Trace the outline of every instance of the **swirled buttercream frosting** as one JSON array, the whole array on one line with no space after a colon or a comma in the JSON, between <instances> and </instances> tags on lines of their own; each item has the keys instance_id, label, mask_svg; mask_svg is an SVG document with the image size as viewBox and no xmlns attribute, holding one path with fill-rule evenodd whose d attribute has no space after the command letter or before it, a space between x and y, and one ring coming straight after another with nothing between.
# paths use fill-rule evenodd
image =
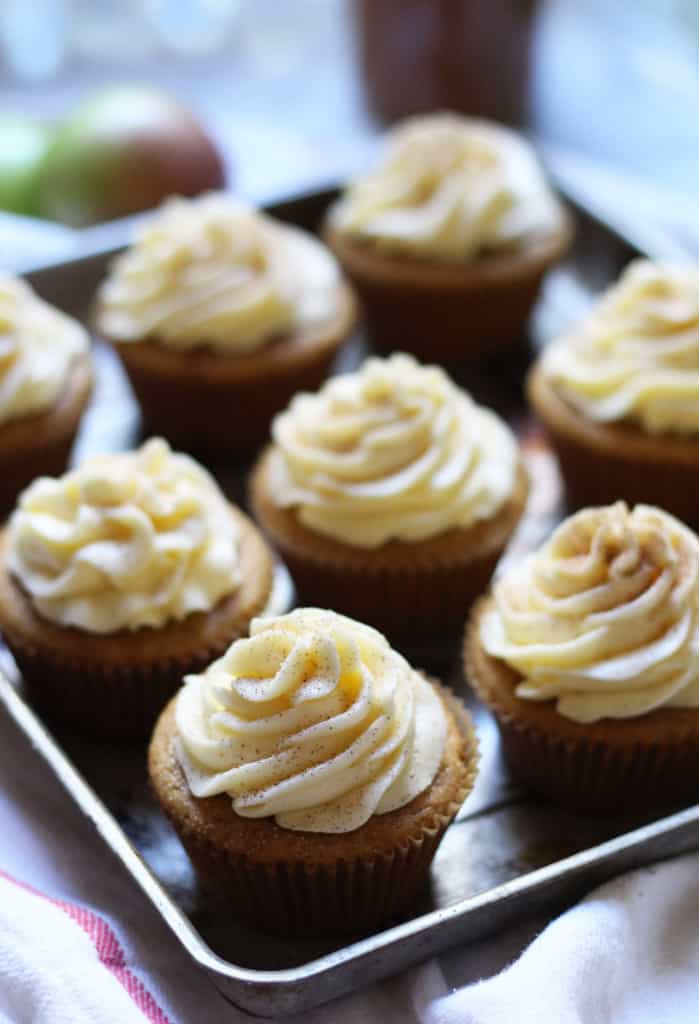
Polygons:
<instances>
[{"instance_id":1,"label":"swirled buttercream frosting","mask_svg":"<svg viewBox=\"0 0 699 1024\"><path fill-rule=\"evenodd\" d=\"M39 298L26 282L6 274L0 274L0 423L41 413L50 408L60 397L74 361L89 351L89 336L80 324Z\"/></svg>"},{"instance_id":2,"label":"swirled buttercream frosting","mask_svg":"<svg viewBox=\"0 0 699 1024\"><path fill-rule=\"evenodd\" d=\"M632 262L615 285L609 289L580 325L546 350L541 369L561 396L590 420L605 423L627 421L638 424L651 434L674 433L689 435L699 433L699 265L661 265L643 259Z\"/></svg>"},{"instance_id":3,"label":"swirled buttercream frosting","mask_svg":"<svg viewBox=\"0 0 699 1024\"><path fill-rule=\"evenodd\" d=\"M278 506L293 508L299 520L310 529L359 548L375 548L391 540L422 541L451 529L465 528L496 513L513 491L518 461L518 447L508 427L492 412L475 404L439 367L420 365L413 357L397 353L386 359L369 358L357 372L331 378L316 394L299 394L274 421L269 490Z\"/></svg>"},{"instance_id":4,"label":"swirled buttercream frosting","mask_svg":"<svg viewBox=\"0 0 699 1024\"><path fill-rule=\"evenodd\" d=\"M131 247L115 261L98 294L98 327L108 338L121 342L153 340L164 346L184 350L205 346L233 355L254 351L277 337L331 320L337 312L340 277L336 262L328 250L310 234L261 214L222 194L213 193L194 199L170 198L148 222Z\"/></svg>"},{"instance_id":5,"label":"swirled buttercream frosting","mask_svg":"<svg viewBox=\"0 0 699 1024\"><path fill-rule=\"evenodd\" d=\"M539 551L505 574L494 586L494 603L481 619L481 640L488 654L505 660L523 676L515 695L527 700L555 700L558 712L579 723L636 717L663 707L699 707L699 538L675 518L656 508L639 504L631 511L621 502L609 507L585 509L564 522Z\"/></svg>"},{"instance_id":6,"label":"swirled buttercream frosting","mask_svg":"<svg viewBox=\"0 0 699 1024\"><path fill-rule=\"evenodd\" d=\"M99 634L161 626L194 613L210 611L221 598L234 592L239 584L239 531L227 500L207 472L189 456L173 453L164 441L154 438L137 451L93 457L60 478L39 478L22 495L10 521L9 568L41 616L57 624Z\"/></svg>"},{"instance_id":7,"label":"swirled buttercream frosting","mask_svg":"<svg viewBox=\"0 0 699 1024\"><path fill-rule=\"evenodd\" d=\"M548 185L532 147L524 138L501 126L448 113L411 118L389 135L382 159L375 170L353 182L331 212L331 222L337 231L362 238L383 249L436 259L459 260L521 244L533 237L558 230L562 222L562 209Z\"/></svg>"},{"instance_id":8,"label":"swirled buttercream frosting","mask_svg":"<svg viewBox=\"0 0 699 1024\"><path fill-rule=\"evenodd\" d=\"M308 608L278 618L253 620L249 637L237 641L202 674L189 676L177 699L176 718L180 758L192 793L198 798L228 793L237 814L248 818L274 817L278 826L297 831L341 833L357 829L371 817L402 807L431 785L443 758L447 727L445 711L435 690L376 630L330 611Z\"/></svg>"}]
</instances>

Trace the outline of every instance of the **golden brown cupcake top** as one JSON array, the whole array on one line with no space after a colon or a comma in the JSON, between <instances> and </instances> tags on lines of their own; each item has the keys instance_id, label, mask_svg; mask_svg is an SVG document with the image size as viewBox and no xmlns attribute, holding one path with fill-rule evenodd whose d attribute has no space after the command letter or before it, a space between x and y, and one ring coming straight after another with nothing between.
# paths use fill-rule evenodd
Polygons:
<instances>
[{"instance_id":1,"label":"golden brown cupcake top","mask_svg":"<svg viewBox=\"0 0 699 1024\"><path fill-rule=\"evenodd\" d=\"M60 625L103 634L178 621L195 612L210 611L221 598L234 592L239 585L239 530L228 503L211 476L189 456L173 453L163 439L153 439L134 452L95 456L58 479L42 477L24 491L10 520L8 566L42 617Z\"/></svg>"},{"instance_id":2,"label":"golden brown cupcake top","mask_svg":"<svg viewBox=\"0 0 699 1024\"><path fill-rule=\"evenodd\" d=\"M113 262L109 275L98 291L97 327L112 341L127 342L149 339L181 351L206 345L224 354L234 355L256 350L276 337L333 319L338 310L340 275L333 255L314 237L245 206L223 193L212 193L194 199L170 198L148 222L131 247Z\"/></svg>"},{"instance_id":3,"label":"golden brown cupcake top","mask_svg":"<svg viewBox=\"0 0 699 1024\"><path fill-rule=\"evenodd\" d=\"M52 406L59 398L75 360L89 351L89 335L79 323L42 300L24 280L0 272L0 423L43 412Z\"/></svg>"},{"instance_id":4,"label":"golden brown cupcake top","mask_svg":"<svg viewBox=\"0 0 699 1024\"><path fill-rule=\"evenodd\" d=\"M430 785L438 772L446 739L447 723L443 705L435 689L374 629L328 610L305 608L275 619L253 619L249 638L236 641L222 657L201 674L189 676L178 698L176 714L180 757L191 791L197 798L229 793L237 815L254 818L274 816L279 826L296 831L343 833L357 829L370 818L404 806Z\"/></svg>"},{"instance_id":5,"label":"golden brown cupcake top","mask_svg":"<svg viewBox=\"0 0 699 1024\"><path fill-rule=\"evenodd\" d=\"M652 434L672 433L693 434L699 433L699 265L655 264L647 260L636 260L629 265L617 283L607 290L586 318L568 334L550 346L542 359L542 370L563 398L590 420L605 423L629 420Z\"/></svg>"},{"instance_id":6,"label":"golden brown cupcake top","mask_svg":"<svg viewBox=\"0 0 699 1024\"><path fill-rule=\"evenodd\" d=\"M356 372L331 378L316 394L299 394L274 422L272 431L275 443L270 466L270 490L276 505L294 508L300 521L311 530L361 548L375 548L390 540L421 541L454 528L466 528L493 515L513 492L519 455L512 432L493 412L475 404L439 367L421 365L411 356L396 354L386 359L370 358Z\"/></svg>"},{"instance_id":7,"label":"golden brown cupcake top","mask_svg":"<svg viewBox=\"0 0 699 1024\"><path fill-rule=\"evenodd\" d=\"M389 134L377 168L349 185L348 189L330 215L334 229L390 251L441 260L461 260L525 243L530 238L557 231L562 223L562 209L548 185L531 145L521 136L499 125L446 112L411 118Z\"/></svg>"},{"instance_id":8,"label":"golden brown cupcake top","mask_svg":"<svg viewBox=\"0 0 699 1024\"><path fill-rule=\"evenodd\" d=\"M671 515L651 506L638 505L631 511L622 501L613 506L583 510L564 522L541 549L504 574L494 585L494 605L482 616L481 638L485 652L508 663L524 677L515 694L525 700L556 700L559 713L577 722L594 722L603 718L631 718L664 706L699 707L699 538Z\"/></svg>"}]
</instances>

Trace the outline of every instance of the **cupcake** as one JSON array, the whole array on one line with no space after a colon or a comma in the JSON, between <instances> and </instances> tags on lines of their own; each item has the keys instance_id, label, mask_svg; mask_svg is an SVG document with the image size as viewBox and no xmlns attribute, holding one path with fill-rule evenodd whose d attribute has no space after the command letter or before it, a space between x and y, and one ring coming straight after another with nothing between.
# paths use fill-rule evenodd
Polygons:
<instances>
[{"instance_id":1,"label":"cupcake","mask_svg":"<svg viewBox=\"0 0 699 1024\"><path fill-rule=\"evenodd\" d=\"M350 184L341 198L329 211L324 235L360 294L372 344L385 351L406 350L423 359L451 363L487 355L524 340L527 318L536 298L543 275L568 249L573 234L570 218L549 187L532 148L524 138L501 126L447 112L409 119L390 134L377 168Z\"/></svg>"},{"instance_id":2,"label":"cupcake","mask_svg":"<svg viewBox=\"0 0 699 1024\"><path fill-rule=\"evenodd\" d=\"M440 840L473 785L477 764L477 746L469 717L453 696L415 670L373 629L330 611L308 608L275 619L253 620L249 637L237 641L201 674L188 676L184 688L161 714L148 752L150 778L160 805L179 835L202 881L239 916L261 929L283 935L348 933L380 929L410 906L423 885Z\"/></svg>"},{"instance_id":3,"label":"cupcake","mask_svg":"<svg viewBox=\"0 0 699 1024\"><path fill-rule=\"evenodd\" d=\"M618 282L603 295L586 318L568 334L549 346L531 372L528 384L529 399L556 449L570 506L608 503L618 499L657 504L693 525L699 523L699 265L662 265L640 260L631 263Z\"/></svg>"},{"instance_id":4,"label":"cupcake","mask_svg":"<svg viewBox=\"0 0 699 1024\"><path fill-rule=\"evenodd\" d=\"M0 538L0 630L18 665L31 698L43 710L94 736L146 736L163 706L179 686L185 673L201 668L223 652L231 641L245 633L252 618L263 610L272 589L272 556L252 522L226 500L209 474L190 457L172 452L164 441L155 438L135 452L93 457L59 479L39 478L21 496L17 507Z\"/></svg>"},{"instance_id":5,"label":"cupcake","mask_svg":"<svg viewBox=\"0 0 699 1024\"><path fill-rule=\"evenodd\" d=\"M356 314L354 298L329 251L313 236L247 208L224 194L210 194L191 200L173 197L152 217L131 248L116 259L97 296L95 319L97 331L115 345L150 428L176 445L220 457L250 455L267 434L270 420L298 389L318 387L326 375L336 353L353 328Z\"/></svg>"},{"instance_id":6,"label":"cupcake","mask_svg":"<svg viewBox=\"0 0 699 1024\"><path fill-rule=\"evenodd\" d=\"M89 336L80 324L40 299L25 281L7 274L0 274L0 515L10 511L19 492L40 474L60 473L66 466L81 418L91 394L92 382Z\"/></svg>"},{"instance_id":7,"label":"cupcake","mask_svg":"<svg viewBox=\"0 0 699 1024\"><path fill-rule=\"evenodd\" d=\"M675 518L655 507L640 505L631 510L622 501L611 506L583 510L564 522L541 549L498 579L491 594L474 606L465 641L465 671L473 688L495 716L512 772L530 787L571 809L599 813L651 812L699 799L699 538Z\"/></svg>"},{"instance_id":8,"label":"cupcake","mask_svg":"<svg viewBox=\"0 0 699 1024\"><path fill-rule=\"evenodd\" d=\"M470 602L483 591L523 511L527 493L527 479L515 439L507 426L491 411L476 405L440 368L422 366L410 356L398 353L386 359L369 358L357 372L331 378L317 393L298 395L273 424L273 443L261 456L251 477L251 500L256 518L285 559L304 602L331 607L373 625L403 645L440 648L452 632L459 630Z\"/></svg>"}]
</instances>

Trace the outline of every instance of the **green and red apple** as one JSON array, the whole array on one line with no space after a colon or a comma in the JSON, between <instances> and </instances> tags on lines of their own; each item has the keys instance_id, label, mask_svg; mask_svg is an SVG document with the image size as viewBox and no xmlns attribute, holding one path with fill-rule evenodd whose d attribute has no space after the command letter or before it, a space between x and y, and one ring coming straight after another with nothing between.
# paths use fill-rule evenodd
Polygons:
<instances>
[{"instance_id":1,"label":"green and red apple","mask_svg":"<svg viewBox=\"0 0 699 1024\"><path fill-rule=\"evenodd\" d=\"M39 166L36 186L36 208L41 215L76 227L152 208L170 194L193 195L205 190L219 188L225 184L224 166L215 147L193 116L168 94L148 87L123 86L106 89L84 102L56 131L48 145Z\"/></svg>"},{"instance_id":2,"label":"green and red apple","mask_svg":"<svg viewBox=\"0 0 699 1024\"><path fill-rule=\"evenodd\" d=\"M0 114L0 208L15 213L29 215L38 215L37 189L40 167L50 145L53 133L51 126L21 114Z\"/></svg>"}]
</instances>

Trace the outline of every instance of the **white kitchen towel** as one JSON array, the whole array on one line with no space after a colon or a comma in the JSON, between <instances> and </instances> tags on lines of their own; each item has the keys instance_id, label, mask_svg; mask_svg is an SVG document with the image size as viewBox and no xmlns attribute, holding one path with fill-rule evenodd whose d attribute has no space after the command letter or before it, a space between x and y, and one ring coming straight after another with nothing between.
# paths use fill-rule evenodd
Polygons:
<instances>
[{"instance_id":1,"label":"white kitchen towel","mask_svg":"<svg viewBox=\"0 0 699 1024\"><path fill-rule=\"evenodd\" d=\"M102 917L80 906L48 897L0 871L0 1021L15 1024L73 1024L84 1021L99 1021L103 1024L169 1024L168 1018L139 977L129 968L124 951L113 930Z\"/></svg>"},{"instance_id":2,"label":"white kitchen towel","mask_svg":"<svg viewBox=\"0 0 699 1024\"><path fill-rule=\"evenodd\" d=\"M696 1024L699 1019L699 854L693 854L636 872L608 883L549 925L514 964L495 977L464 988L433 1002L425 1013L424 1024L535 1024Z\"/></svg>"},{"instance_id":3,"label":"white kitchen towel","mask_svg":"<svg viewBox=\"0 0 699 1024\"><path fill-rule=\"evenodd\" d=\"M514 965L492 979L463 988L446 997L442 973L435 962L305 1017L307 1024L367 1024L416 1020L428 1024L503 1024L554 1021L558 1024L692 1024L699 1020L699 855L693 855L620 878L599 890L549 926ZM0 1021L9 1024L81 1024L98 1020L104 1024L175 1024L133 968L111 925L99 914L66 901L50 898L0 872ZM196 1019L242 1021L246 1015L223 1005L212 991ZM178 976L175 989L188 981Z\"/></svg>"}]
</instances>

